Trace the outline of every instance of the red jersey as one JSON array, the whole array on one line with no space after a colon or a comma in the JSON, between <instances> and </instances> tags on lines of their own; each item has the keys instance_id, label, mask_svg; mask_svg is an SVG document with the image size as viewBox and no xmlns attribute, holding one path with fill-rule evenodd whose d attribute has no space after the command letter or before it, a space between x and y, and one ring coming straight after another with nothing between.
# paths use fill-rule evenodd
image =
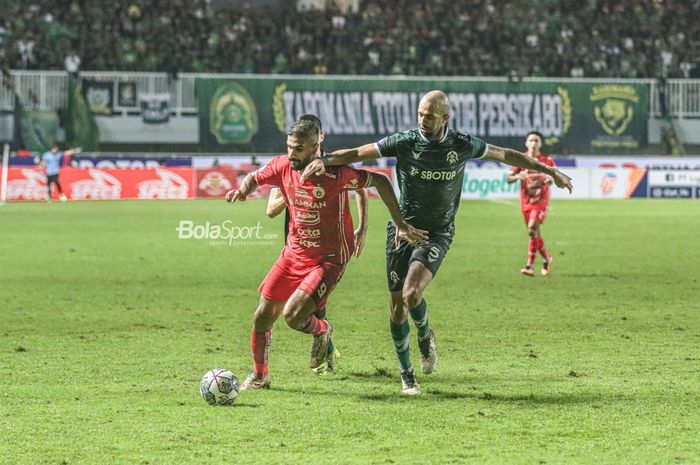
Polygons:
<instances>
[{"instance_id":1,"label":"red jersey","mask_svg":"<svg viewBox=\"0 0 700 465\"><path fill-rule=\"evenodd\" d=\"M353 224L349 209L347 191L366 188L370 178L367 171L358 170L345 166L328 166L325 173L307 180L303 185L300 181L300 172L293 169L286 154L274 158L264 167L255 172L254 177L258 185L271 184L279 186L290 212L290 228L286 246L297 257L317 262L326 261L341 264L347 263L355 249Z\"/></svg>"},{"instance_id":2,"label":"red jersey","mask_svg":"<svg viewBox=\"0 0 700 465\"><path fill-rule=\"evenodd\" d=\"M510 174L517 174L523 171L527 173L526 179L522 181L520 186L521 208L528 208L547 209L550 196L550 190L547 182L547 175L538 171L523 169L525 168L513 167ZM556 166L552 158L540 152L536 158L539 162L554 167Z\"/></svg>"}]
</instances>

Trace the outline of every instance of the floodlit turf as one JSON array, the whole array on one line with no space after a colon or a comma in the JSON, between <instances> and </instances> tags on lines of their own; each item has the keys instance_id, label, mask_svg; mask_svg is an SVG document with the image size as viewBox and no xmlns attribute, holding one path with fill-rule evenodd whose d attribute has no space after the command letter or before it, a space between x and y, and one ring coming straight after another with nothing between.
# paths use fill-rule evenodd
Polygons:
<instances>
[{"instance_id":1,"label":"floodlit turf","mask_svg":"<svg viewBox=\"0 0 700 465\"><path fill-rule=\"evenodd\" d=\"M0 209L0 464L302 464L449 464L699 464L700 456L700 201L556 201L543 230L546 244L556 257L551 277L532 277L518 274L526 258L527 236L516 202L463 202L458 216L457 235L443 267L426 294L430 318L437 335L440 364L436 374L418 376L424 392L420 398L403 398L388 326L388 301L384 273L384 231L387 214L380 202L372 201L370 231L363 257L352 262L328 306L342 360L334 379L317 378L307 367L310 338L277 322L271 353L272 390L242 393L234 407L209 407L198 394L199 379L210 368L227 367L244 379L251 367L249 339L258 285L279 252L282 236L270 245L224 245L176 238L179 220L254 226L260 221L262 234L281 234L282 220L264 218L264 203L259 200L231 206L221 201L111 202L7 204ZM414 328L411 338L414 365L419 366Z\"/></svg>"}]
</instances>

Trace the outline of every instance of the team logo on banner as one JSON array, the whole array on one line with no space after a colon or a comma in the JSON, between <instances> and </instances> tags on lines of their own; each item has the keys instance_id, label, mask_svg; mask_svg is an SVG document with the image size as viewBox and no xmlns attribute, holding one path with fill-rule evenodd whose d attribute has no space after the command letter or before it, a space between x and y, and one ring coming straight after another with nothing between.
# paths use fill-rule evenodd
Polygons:
<instances>
[{"instance_id":1,"label":"team logo on banner","mask_svg":"<svg viewBox=\"0 0 700 465\"><path fill-rule=\"evenodd\" d=\"M242 144L249 143L259 130L258 116L255 104L249 93L240 84L229 82L218 87L212 97L210 108L210 131L220 144Z\"/></svg>"},{"instance_id":2,"label":"team logo on banner","mask_svg":"<svg viewBox=\"0 0 700 465\"><path fill-rule=\"evenodd\" d=\"M596 119L606 133L612 136L619 136L623 134L634 117L635 111L635 106L639 101L639 96L635 87L628 85L615 85L610 85L594 86L590 98L594 105L594 115Z\"/></svg>"}]
</instances>

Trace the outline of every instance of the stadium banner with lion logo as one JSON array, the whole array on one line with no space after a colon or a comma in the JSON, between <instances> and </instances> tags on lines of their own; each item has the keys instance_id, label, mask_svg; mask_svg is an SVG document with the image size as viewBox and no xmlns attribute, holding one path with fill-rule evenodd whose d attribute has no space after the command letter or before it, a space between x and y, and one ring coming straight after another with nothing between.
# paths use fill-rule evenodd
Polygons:
<instances>
[{"instance_id":1,"label":"stadium banner with lion logo","mask_svg":"<svg viewBox=\"0 0 700 465\"><path fill-rule=\"evenodd\" d=\"M476 135L493 144L521 148L528 131L539 131L545 138L545 151L559 154L582 153L607 153L642 148L647 145L647 126L650 84L644 81L623 84L602 80L589 80L581 82L562 82L554 80L526 80L514 82L506 80L412 79L386 79L334 77L312 78L307 77L226 75L196 79L200 124L200 143L209 150L221 151L284 152L286 130L301 114L311 113L320 116L327 137L324 146L328 150L358 146L416 126L417 107L421 96L430 90L441 89L447 92L451 106L449 127Z\"/></svg>"}]
</instances>

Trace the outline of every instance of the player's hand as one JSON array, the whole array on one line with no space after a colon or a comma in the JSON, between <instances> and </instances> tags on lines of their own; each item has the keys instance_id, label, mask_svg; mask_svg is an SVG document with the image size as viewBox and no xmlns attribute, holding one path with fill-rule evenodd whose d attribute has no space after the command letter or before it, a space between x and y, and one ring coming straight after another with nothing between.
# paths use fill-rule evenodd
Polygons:
<instances>
[{"instance_id":1,"label":"player's hand","mask_svg":"<svg viewBox=\"0 0 700 465\"><path fill-rule=\"evenodd\" d=\"M410 246L417 247L427 245L429 237L427 231L415 228L405 222L396 226L397 230L395 237L395 246L398 250L402 241L408 242Z\"/></svg>"},{"instance_id":2,"label":"player's hand","mask_svg":"<svg viewBox=\"0 0 700 465\"><path fill-rule=\"evenodd\" d=\"M554 182L556 186L560 188L564 188L568 189L569 193L571 193L573 188L572 182L572 178L557 169L552 177Z\"/></svg>"},{"instance_id":3,"label":"player's hand","mask_svg":"<svg viewBox=\"0 0 700 465\"><path fill-rule=\"evenodd\" d=\"M527 180L528 176L528 175L527 171L520 171L518 174L518 178L522 181L523 181Z\"/></svg>"},{"instance_id":4,"label":"player's hand","mask_svg":"<svg viewBox=\"0 0 700 465\"><path fill-rule=\"evenodd\" d=\"M246 200L247 196L241 194L241 192L237 189L233 189L235 190L230 190L226 195L225 197L227 202L231 203L235 203L237 200L244 201Z\"/></svg>"},{"instance_id":5,"label":"player's hand","mask_svg":"<svg viewBox=\"0 0 700 465\"><path fill-rule=\"evenodd\" d=\"M353 255L355 258L360 256L365 244L367 228L365 225L360 225L354 232L355 247L355 251Z\"/></svg>"},{"instance_id":6,"label":"player's hand","mask_svg":"<svg viewBox=\"0 0 700 465\"><path fill-rule=\"evenodd\" d=\"M309 178L313 175L322 175L325 171L325 167L322 160L320 158L316 158L309 163L304 170L301 175L300 181L303 183Z\"/></svg>"}]
</instances>

